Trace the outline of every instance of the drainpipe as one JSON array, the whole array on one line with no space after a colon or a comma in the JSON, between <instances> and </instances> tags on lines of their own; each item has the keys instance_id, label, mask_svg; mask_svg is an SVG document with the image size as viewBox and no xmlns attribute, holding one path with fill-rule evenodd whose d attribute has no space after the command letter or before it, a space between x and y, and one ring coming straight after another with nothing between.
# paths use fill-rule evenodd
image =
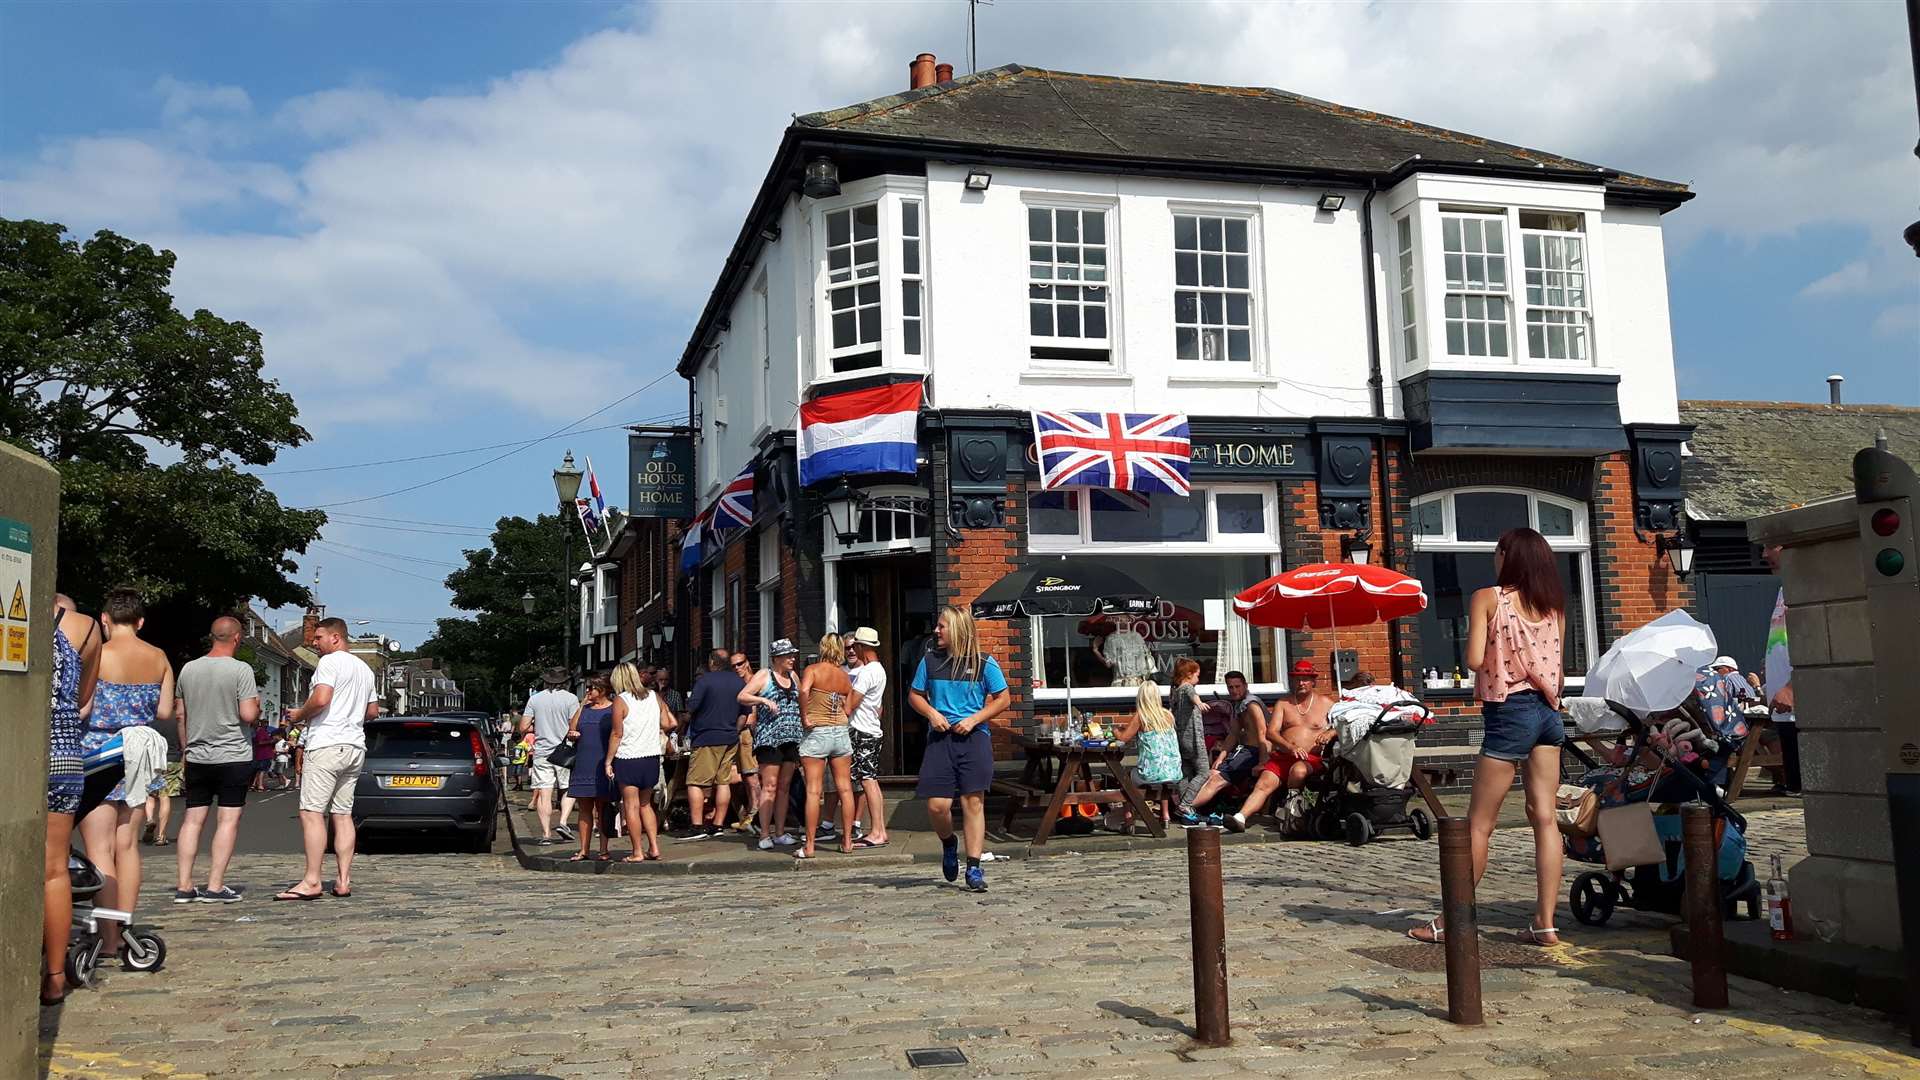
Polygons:
<instances>
[{"instance_id":1,"label":"drainpipe","mask_svg":"<svg viewBox=\"0 0 1920 1080\"><path fill-rule=\"evenodd\" d=\"M1371 207L1379 190L1377 180L1370 178L1360 213L1362 226L1364 294L1369 366L1368 382L1373 416L1382 420L1386 419L1383 367L1379 340L1377 284L1374 263L1374 233ZM1381 435L1377 437L1375 459L1380 499L1374 513L1382 565L1393 569L1395 562L1395 536L1392 513L1393 499L1389 484L1386 437ZM1399 620L1387 620L1392 684L1406 686Z\"/></svg>"}]
</instances>

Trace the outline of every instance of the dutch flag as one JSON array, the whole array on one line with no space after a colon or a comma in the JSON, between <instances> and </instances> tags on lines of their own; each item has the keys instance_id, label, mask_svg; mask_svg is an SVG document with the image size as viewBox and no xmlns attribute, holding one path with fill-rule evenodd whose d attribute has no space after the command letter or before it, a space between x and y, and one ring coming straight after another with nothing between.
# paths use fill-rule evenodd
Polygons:
<instances>
[{"instance_id":1,"label":"dutch flag","mask_svg":"<svg viewBox=\"0 0 1920 1080\"><path fill-rule=\"evenodd\" d=\"M917 473L916 421L924 390L920 382L903 382L823 395L802 405L798 460L799 479L803 487L842 475L873 473Z\"/></svg>"}]
</instances>

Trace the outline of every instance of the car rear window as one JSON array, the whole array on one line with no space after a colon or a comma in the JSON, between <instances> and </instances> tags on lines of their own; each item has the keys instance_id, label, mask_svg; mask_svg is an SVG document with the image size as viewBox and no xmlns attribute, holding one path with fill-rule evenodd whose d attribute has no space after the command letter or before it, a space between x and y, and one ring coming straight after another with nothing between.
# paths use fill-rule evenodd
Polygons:
<instances>
[{"instance_id":1,"label":"car rear window","mask_svg":"<svg viewBox=\"0 0 1920 1080\"><path fill-rule=\"evenodd\" d=\"M377 724L367 726L367 757L429 759L470 759L473 755L470 725L424 722L404 722L395 724Z\"/></svg>"}]
</instances>

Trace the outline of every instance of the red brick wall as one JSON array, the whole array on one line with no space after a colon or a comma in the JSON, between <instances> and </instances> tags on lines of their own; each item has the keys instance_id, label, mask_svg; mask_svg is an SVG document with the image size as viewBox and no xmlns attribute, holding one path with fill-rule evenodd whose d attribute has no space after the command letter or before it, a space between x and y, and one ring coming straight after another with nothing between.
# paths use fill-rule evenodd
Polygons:
<instances>
[{"instance_id":1,"label":"red brick wall","mask_svg":"<svg viewBox=\"0 0 1920 1080\"><path fill-rule=\"evenodd\" d=\"M999 528L962 530L957 542L936 522L934 546L934 587L937 603L965 606L996 581L1021 565L1025 534L1024 487L1010 481L1006 499L1004 524ZM982 621L976 625L981 651L996 658L1009 684L1013 699L1011 709L992 724L996 757L1016 754L1011 738L1012 731L1031 725L1033 672L1027 623L1023 618L1010 621ZM945 454L935 450L935 491L944 490ZM945 511L936 505L936 515Z\"/></svg>"},{"instance_id":2,"label":"red brick wall","mask_svg":"<svg viewBox=\"0 0 1920 1080\"><path fill-rule=\"evenodd\" d=\"M1676 608L1692 608L1692 585L1677 580L1665 558L1656 562L1652 535L1643 540L1635 535L1634 500L1629 457L1623 453L1596 460L1590 516L1597 614L1601 653L1615 639Z\"/></svg>"},{"instance_id":3,"label":"red brick wall","mask_svg":"<svg viewBox=\"0 0 1920 1080\"><path fill-rule=\"evenodd\" d=\"M1316 562L1342 562L1341 539L1347 532L1321 529L1319 513L1319 487L1315 477L1281 482L1282 564L1290 570ZM1382 680L1394 677L1393 651L1388 627L1383 622L1367 626L1325 630L1288 631L1287 669L1295 659L1310 659L1325 679L1331 672L1331 654L1335 647L1358 651L1359 669ZM1377 469L1370 472L1373 561L1406 572L1410 565L1410 543L1397 537L1393 560L1389 565L1381 535L1386 528L1404 531L1407 526L1407 499L1403 488L1392 507L1383 499ZM1389 458L1390 481L1398 477L1398 444L1393 445Z\"/></svg>"}]
</instances>

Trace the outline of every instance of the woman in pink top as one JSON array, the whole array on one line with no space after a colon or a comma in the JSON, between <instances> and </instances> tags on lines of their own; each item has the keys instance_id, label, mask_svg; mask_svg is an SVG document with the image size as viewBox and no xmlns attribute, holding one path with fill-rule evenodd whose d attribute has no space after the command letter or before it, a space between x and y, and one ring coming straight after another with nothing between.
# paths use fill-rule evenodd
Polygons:
<instances>
[{"instance_id":1,"label":"woman in pink top","mask_svg":"<svg viewBox=\"0 0 1920 1080\"><path fill-rule=\"evenodd\" d=\"M1485 875L1490 840L1502 804L1522 766L1528 820L1534 832L1538 897L1536 913L1525 936L1536 945L1558 944L1554 920L1562 872L1563 845L1555 820L1555 794L1560 781L1564 727L1557 707L1563 683L1562 651L1565 592L1552 551L1540 533L1528 528L1515 528L1502 535L1494 555L1496 586L1477 590L1471 598L1467 663L1475 675L1475 690L1483 708L1484 736L1476 768L1469 809L1475 880ZM1445 934L1438 920L1409 932L1418 941L1441 941Z\"/></svg>"}]
</instances>

